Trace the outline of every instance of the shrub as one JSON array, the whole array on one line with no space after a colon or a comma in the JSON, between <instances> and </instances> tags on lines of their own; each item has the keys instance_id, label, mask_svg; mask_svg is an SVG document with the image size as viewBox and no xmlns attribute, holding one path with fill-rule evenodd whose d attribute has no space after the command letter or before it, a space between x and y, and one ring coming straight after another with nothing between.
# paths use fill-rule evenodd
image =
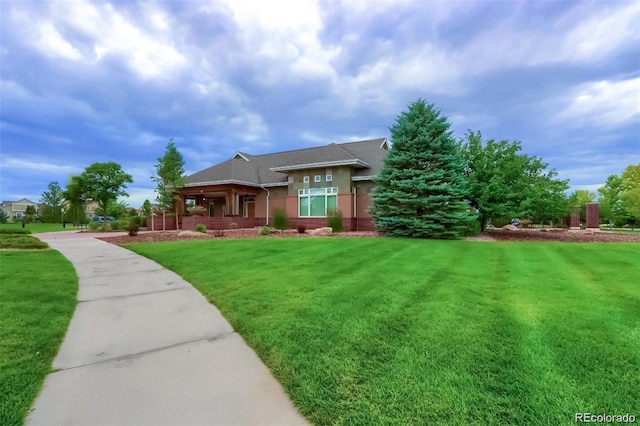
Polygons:
<instances>
[{"instance_id":1,"label":"shrub","mask_svg":"<svg viewBox=\"0 0 640 426\"><path fill-rule=\"evenodd\" d=\"M230 228L233 229L237 229L238 226L236 222L231 222L230 224Z\"/></svg>"},{"instance_id":2,"label":"shrub","mask_svg":"<svg viewBox=\"0 0 640 426\"><path fill-rule=\"evenodd\" d=\"M128 229L129 225L129 222L124 220L116 220L114 221L109 223L110 226L112 230L121 230Z\"/></svg>"},{"instance_id":3,"label":"shrub","mask_svg":"<svg viewBox=\"0 0 640 426\"><path fill-rule=\"evenodd\" d=\"M327 222L328 226L332 228L333 232L341 232L343 228L342 212L336 209L334 210L329 210L327 213Z\"/></svg>"},{"instance_id":4,"label":"shrub","mask_svg":"<svg viewBox=\"0 0 640 426\"><path fill-rule=\"evenodd\" d=\"M271 232L270 228L268 226L264 226L260 228L259 234L263 236L269 235Z\"/></svg>"},{"instance_id":5,"label":"shrub","mask_svg":"<svg viewBox=\"0 0 640 426\"><path fill-rule=\"evenodd\" d=\"M306 227L303 225L301 224L297 226L297 232L301 234L304 234L306 231Z\"/></svg>"},{"instance_id":6,"label":"shrub","mask_svg":"<svg viewBox=\"0 0 640 426\"><path fill-rule=\"evenodd\" d=\"M132 216L129 221L129 226L134 225L140 227L141 222L141 218L138 216Z\"/></svg>"},{"instance_id":7,"label":"shrub","mask_svg":"<svg viewBox=\"0 0 640 426\"><path fill-rule=\"evenodd\" d=\"M135 221L133 220L131 221L130 222L127 230L129 236L135 236L138 234L139 228L139 221Z\"/></svg>"},{"instance_id":8,"label":"shrub","mask_svg":"<svg viewBox=\"0 0 640 426\"><path fill-rule=\"evenodd\" d=\"M198 232L205 233L207 232L207 228L205 224L200 223L196 225L196 231Z\"/></svg>"},{"instance_id":9,"label":"shrub","mask_svg":"<svg viewBox=\"0 0 640 426\"><path fill-rule=\"evenodd\" d=\"M97 222L89 222L88 225L89 230L95 231L99 229L101 226L101 224Z\"/></svg>"},{"instance_id":10,"label":"shrub","mask_svg":"<svg viewBox=\"0 0 640 426\"><path fill-rule=\"evenodd\" d=\"M286 229L288 226L288 218L285 211L280 209L275 209L273 212L273 224L274 228L282 230L282 229Z\"/></svg>"},{"instance_id":11,"label":"shrub","mask_svg":"<svg viewBox=\"0 0 640 426\"><path fill-rule=\"evenodd\" d=\"M147 217L141 217L140 220L140 226L143 227L147 227Z\"/></svg>"}]
</instances>

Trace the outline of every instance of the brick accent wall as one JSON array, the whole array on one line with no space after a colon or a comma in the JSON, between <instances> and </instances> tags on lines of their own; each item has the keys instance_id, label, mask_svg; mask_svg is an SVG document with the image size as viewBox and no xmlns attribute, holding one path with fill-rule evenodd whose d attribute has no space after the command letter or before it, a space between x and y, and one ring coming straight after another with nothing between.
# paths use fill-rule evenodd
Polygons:
<instances>
[{"instance_id":1,"label":"brick accent wall","mask_svg":"<svg viewBox=\"0 0 640 426\"><path fill-rule=\"evenodd\" d=\"M599 207L599 203L586 203L586 228L599 228L600 222Z\"/></svg>"},{"instance_id":2,"label":"brick accent wall","mask_svg":"<svg viewBox=\"0 0 640 426\"><path fill-rule=\"evenodd\" d=\"M159 216L155 216L147 218L147 229L152 231L152 229L156 231L163 230L163 218L161 214ZM175 216L166 216L164 230L176 230L176 223ZM183 218L179 218L179 222L182 221ZM150 222L153 217L153 224Z\"/></svg>"},{"instance_id":3,"label":"brick accent wall","mask_svg":"<svg viewBox=\"0 0 640 426\"><path fill-rule=\"evenodd\" d=\"M211 217L190 216L182 218L182 229L194 231L196 230L196 225L200 223L204 224L208 230L225 229L232 229L231 223L235 223L238 229L259 227L265 225L266 221L264 218L253 218L231 217Z\"/></svg>"},{"instance_id":4,"label":"brick accent wall","mask_svg":"<svg viewBox=\"0 0 640 426\"><path fill-rule=\"evenodd\" d=\"M198 223L204 224L209 230L220 229L231 229L231 223L236 223L238 229L260 227L265 225L265 218L218 217L187 216L181 218L181 229L195 231ZM375 227L371 218L360 218L356 219L350 218L343 218L343 231L347 232L354 231L374 231ZM296 229L298 225L304 225L307 230L328 226L326 218L289 218L289 229ZM162 230L162 218L160 218L159 225L156 221L156 230ZM173 221L173 228L169 228L169 222L167 219L167 229L175 229L175 221Z\"/></svg>"},{"instance_id":5,"label":"brick accent wall","mask_svg":"<svg viewBox=\"0 0 640 426\"><path fill-rule=\"evenodd\" d=\"M577 210L573 212L569 218L569 228L572 229L580 229L580 212L581 211Z\"/></svg>"}]
</instances>

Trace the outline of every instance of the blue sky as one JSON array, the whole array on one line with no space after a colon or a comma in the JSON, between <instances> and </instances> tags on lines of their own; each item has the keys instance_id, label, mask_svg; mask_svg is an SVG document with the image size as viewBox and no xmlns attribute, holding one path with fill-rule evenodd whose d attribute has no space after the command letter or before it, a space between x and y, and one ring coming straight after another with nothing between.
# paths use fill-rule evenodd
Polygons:
<instances>
[{"instance_id":1,"label":"blue sky","mask_svg":"<svg viewBox=\"0 0 640 426\"><path fill-rule=\"evenodd\" d=\"M37 201L49 182L57 181L64 187L71 174L78 174L93 162L116 161L134 178L127 202L134 207L155 196L151 174L170 137L184 156L188 174L227 159L237 150L258 154L377 137L387 137L397 115L419 97L435 104L449 120L457 138L469 129L482 131L484 138L521 140L525 154L540 156L576 189L596 189L612 174L620 174L627 165L640 163L640 3L636 1L329 1L163 1L155 2L19 1L0 1L0 200L27 198Z\"/></svg>"}]
</instances>

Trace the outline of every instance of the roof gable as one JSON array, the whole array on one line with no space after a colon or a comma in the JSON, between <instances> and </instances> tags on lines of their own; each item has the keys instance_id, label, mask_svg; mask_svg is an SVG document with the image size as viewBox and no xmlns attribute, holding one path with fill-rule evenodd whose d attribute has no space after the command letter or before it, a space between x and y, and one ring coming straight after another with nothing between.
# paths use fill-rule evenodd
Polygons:
<instances>
[{"instance_id":1,"label":"roof gable","mask_svg":"<svg viewBox=\"0 0 640 426\"><path fill-rule=\"evenodd\" d=\"M338 144L334 143L322 146L260 155L252 155L240 152L236 152L230 159L193 174L187 177L187 186L221 183L238 183L258 186L268 184L286 184L287 180L286 172L290 170L296 170L308 168L348 165L358 169L355 174L361 176L371 176L377 174L381 168L383 160L386 155L388 147L386 138L376 139Z\"/></svg>"}]
</instances>

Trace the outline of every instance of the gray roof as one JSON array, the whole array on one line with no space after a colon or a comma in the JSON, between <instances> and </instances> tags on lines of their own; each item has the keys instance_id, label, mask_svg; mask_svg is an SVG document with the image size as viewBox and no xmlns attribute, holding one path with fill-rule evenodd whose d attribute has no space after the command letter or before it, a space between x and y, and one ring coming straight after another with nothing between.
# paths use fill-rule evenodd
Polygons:
<instances>
[{"instance_id":1,"label":"gray roof","mask_svg":"<svg viewBox=\"0 0 640 426\"><path fill-rule=\"evenodd\" d=\"M241 183L251 185L287 184L287 170L321 167L327 167L333 165L350 165L356 168L354 176L375 176L380 170L387 152L387 142L385 138L369 140L337 144L333 143L324 146L260 155L254 155L240 152L235 154L233 158L193 174L187 177L187 185L192 186L208 183Z\"/></svg>"}]
</instances>

